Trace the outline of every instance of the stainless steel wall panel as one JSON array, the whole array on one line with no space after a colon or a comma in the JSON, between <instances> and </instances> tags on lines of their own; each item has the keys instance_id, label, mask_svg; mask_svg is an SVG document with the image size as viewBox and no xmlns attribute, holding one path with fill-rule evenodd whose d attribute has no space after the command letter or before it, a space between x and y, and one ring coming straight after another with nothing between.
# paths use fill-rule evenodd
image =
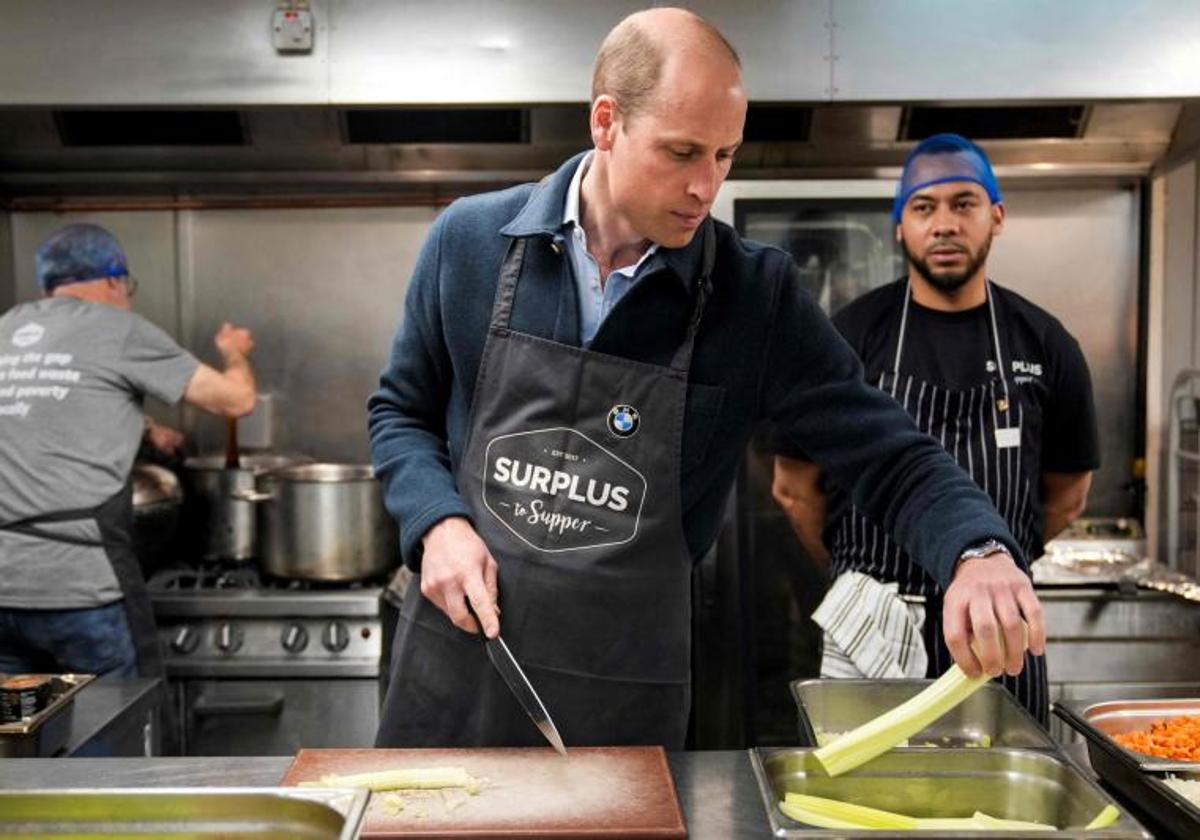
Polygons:
<instances>
[{"instance_id":1,"label":"stainless steel wall panel","mask_svg":"<svg viewBox=\"0 0 1200 840\"><path fill-rule=\"evenodd\" d=\"M1178 165L1164 174L1163 218L1155 222L1162 225L1162 276L1157 288L1152 285L1148 363L1150 367L1148 380L1147 407L1148 422L1155 424L1148 431L1148 442L1156 445L1148 451L1154 467L1149 476L1151 494L1155 494L1154 515L1146 524L1158 560L1168 562L1167 522L1171 514L1167 507L1167 475L1174 467L1166 451L1169 444L1170 390L1178 371L1197 365L1197 289L1200 279L1197 275L1197 250L1200 246L1200 216L1197 211L1197 164L1195 160ZM1180 570L1195 572L1189 565Z\"/></svg>"},{"instance_id":2,"label":"stainless steel wall panel","mask_svg":"<svg viewBox=\"0 0 1200 840\"><path fill-rule=\"evenodd\" d=\"M431 208L383 208L375 209L248 211L209 211L193 213L190 233L194 308L191 337L193 351L206 349L222 320L231 319L250 327L255 335L254 363L260 391L276 393L278 448L305 452L324 460L367 460L366 397L374 390L402 312L403 302L417 254L436 212ZM188 423L201 449L220 449L224 425L195 413Z\"/></svg>"},{"instance_id":3,"label":"stainless steel wall panel","mask_svg":"<svg viewBox=\"0 0 1200 840\"><path fill-rule=\"evenodd\" d=\"M407 103L422 104L471 103L582 102L590 99L592 61L606 33L624 16L645 7L644 3L617 0L583 3L512 0L499 6L491 0L466 0L454 3L398 3L387 0L338 0L332 8L331 51L331 99L343 104ZM747 88L752 98L816 100L828 97L828 6L824 0L762 0L748 5L712 0L688 5L714 22L743 56Z\"/></svg>"},{"instance_id":4,"label":"stainless steel wall panel","mask_svg":"<svg viewBox=\"0 0 1200 840\"><path fill-rule=\"evenodd\" d=\"M319 103L328 102L328 3L318 0L312 3L318 30L312 55L280 56L270 42L270 20L274 4L239 0L207 0L201 3L161 2L154 0L127 0L121 3L97 4L80 0L4 0L0 21L0 103L7 105L105 105L280 104Z\"/></svg>"},{"instance_id":5,"label":"stainless steel wall panel","mask_svg":"<svg viewBox=\"0 0 1200 840\"><path fill-rule=\"evenodd\" d=\"M1135 189L1009 188L1004 192L1008 213L1005 229L993 242L988 273L999 283L1023 295L1056 316L1080 344L1089 365L1097 408L1102 464L1094 479L1087 510L1089 515L1110 516L1133 514L1130 495L1122 487L1131 479L1136 413L1136 376L1139 201Z\"/></svg>"},{"instance_id":6,"label":"stainless steel wall panel","mask_svg":"<svg viewBox=\"0 0 1200 840\"><path fill-rule=\"evenodd\" d=\"M929 101L1029 99L1152 98L1200 95L1200 7L1194 0L1054 0L984 0L967 4L956 0L831 0L835 27L834 99L844 101Z\"/></svg>"}]
</instances>

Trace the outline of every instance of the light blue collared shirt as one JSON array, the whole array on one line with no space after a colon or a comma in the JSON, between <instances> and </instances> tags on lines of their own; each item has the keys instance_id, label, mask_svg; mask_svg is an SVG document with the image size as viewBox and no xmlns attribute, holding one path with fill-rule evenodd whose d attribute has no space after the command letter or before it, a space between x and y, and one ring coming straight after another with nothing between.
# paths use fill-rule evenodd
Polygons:
<instances>
[{"instance_id":1,"label":"light blue collared shirt","mask_svg":"<svg viewBox=\"0 0 1200 840\"><path fill-rule=\"evenodd\" d=\"M582 160L576 170L568 189L563 220L566 251L571 262L580 304L580 336L583 347L590 345L602 321L621 298L638 280L637 275L649 257L657 251L658 245L653 243L636 263L613 270L601 286L599 265L588 251L586 234L582 225L579 211L582 180L595 152L589 152Z\"/></svg>"}]
</instances>

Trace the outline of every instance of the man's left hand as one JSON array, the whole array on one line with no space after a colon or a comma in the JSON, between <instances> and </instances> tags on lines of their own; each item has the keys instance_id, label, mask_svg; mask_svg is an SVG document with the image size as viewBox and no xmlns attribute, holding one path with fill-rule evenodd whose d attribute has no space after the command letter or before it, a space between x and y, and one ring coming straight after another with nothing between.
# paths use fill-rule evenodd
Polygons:
<instances>
[{"instance_id":1,"label":"man's left hand","mask_svg":"<svg viewBox=\"0 0 1200 840\"><path fill-rule=\"evenodd\" d=\"M1006 552L998 552L985 557L969 558L960 563L943 599L943 631L946 644L955 661L968 676L977 677L984 673L997 677L1002 672L1015 676L1022 670L1026 649L1038 656L1045 652L1045 631L1042 609L1030 579Z\"/></svg>"}]
</instances>

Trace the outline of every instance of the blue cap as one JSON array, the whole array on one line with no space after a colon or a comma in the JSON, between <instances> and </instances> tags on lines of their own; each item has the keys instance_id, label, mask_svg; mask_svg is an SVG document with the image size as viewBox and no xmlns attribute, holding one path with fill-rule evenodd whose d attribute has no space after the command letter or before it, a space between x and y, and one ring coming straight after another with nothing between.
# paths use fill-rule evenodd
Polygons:
<instances>
[{"instance_id":1,"label":"blue cap","mask_svg":"<svg viewBox=\"0 0 1200 840\"><path fill-rule=\"evenodd\" d=\"M73 224L54 232L39 247L35 256L35 266L38 283L45 294L60 286L77 282L128 276L126 256L117 238L104 228L91 224Z\"/></svg>"},{"instance_id":2,"label":"blue cap","mask_svg":"<svg viewBox=\"0 0 1200 840\"><path fill-rule=\"evenodd\" d=\"M920 142L907 156L900 181L897 186L893 207L893 221L899 223L905 204L914 193L926 187L946 182L967 181L979 184L987 193L993 204L1001 203L1003 199L988 156L981 148L966 138L951 132L931 136Z\"/></svg>"}]
</instances>

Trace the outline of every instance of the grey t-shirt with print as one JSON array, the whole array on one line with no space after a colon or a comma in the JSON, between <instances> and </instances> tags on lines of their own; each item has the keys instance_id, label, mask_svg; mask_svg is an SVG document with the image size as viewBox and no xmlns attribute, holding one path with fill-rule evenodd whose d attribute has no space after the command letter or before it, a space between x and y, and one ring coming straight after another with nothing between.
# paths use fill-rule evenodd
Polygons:
<instances>
[{"instance_id":1,"label":"grey t-shirt with print","mask_svg":"<svg viewBox=\"0 0 1200 840\"><path fill-rule=\"evenodd\" d=\"M92 607L120 600L121 591L103 548L54 541L4 530L2 525L40 514L97 506L119 492L127 481L143 432L143 397L148 394L170 404L179 401L199 362L163 331L135 313L67 296L21 304L0 316L0 607L59 610ZM99 539L99 527L91 519L38 526L42 529L85 539Z\"/></svg>"}]
</instances>

